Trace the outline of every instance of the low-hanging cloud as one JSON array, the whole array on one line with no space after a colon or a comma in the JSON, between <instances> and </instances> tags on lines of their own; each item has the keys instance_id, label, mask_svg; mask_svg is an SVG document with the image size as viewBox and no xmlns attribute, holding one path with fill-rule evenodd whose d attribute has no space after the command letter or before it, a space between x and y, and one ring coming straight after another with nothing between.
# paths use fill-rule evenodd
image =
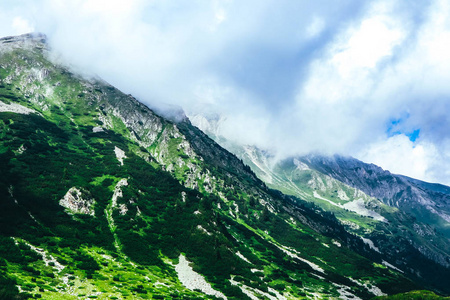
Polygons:
<instances>
[{"instance_id":1,"label":"low-hanging cloud","mask_svg":"<svg viewBox=\"0 0 450 300\"><path fill-rule=\"evenodd\" d=\"M374 162L389 170L427 180L450 184L449 176L450 120L447 116L450 106L450 8L446 1L364 1L350 0L334 4L327 1L244 1L222 0L209 1L79 0L29 0L9 1L0 2L0 32L2 36L22 33L33 30L47 34L51 45L64 61L85 72L94 73L153 107L162 102L178 105L191 112L208 110L221 113L227 121L223 123L222 134L235 140L271 149L281 156L318 152L327 154L336 153L351 155L369 162ZM413 139L408 137L414 132L419 134Z\"/></svg>"}]
</instances>

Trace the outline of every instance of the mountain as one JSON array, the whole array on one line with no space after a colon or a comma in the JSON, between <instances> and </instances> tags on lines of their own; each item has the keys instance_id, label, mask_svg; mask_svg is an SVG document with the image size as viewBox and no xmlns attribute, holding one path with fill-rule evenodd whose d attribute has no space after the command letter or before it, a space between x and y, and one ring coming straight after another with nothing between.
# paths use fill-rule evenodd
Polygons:
<instances>
[{"instance_id":1,"label":"mountain","mask_svg":"<svg viewBox=\"0 0 450 300\"><path fill-rule=\"evenodd\" d=\"M361 190L373 197L380 199L386 204L393 207L397 207L413 215L419 220L433 225L450 238L450 196L449 192L450 188L442 185L426 183L421 181L402 176L395 175L372 164L366 164L354 159L336 156L332 159L315 157L307 162L316 169L338 180Z\"/></svg>"},{"instance_id":2,"label":"mountain","mask_svg":"<svg viewBox=\"0 0 450 300\"><path fill-rule=\"evenodd\" d=\"M220 146L195 126L179 110L163 116L99 78L81 76L59 61L42 33L0 38L0 299L79 299L284 299L325 298L364 299L425 288L430 288L443 293L450 293L439 281L421 280L387 262L386 258L346 228L334 215L307 202L271 189L240 159Z\"/></svg>"},{"instance_id":3,"label":"mountain","mask_svg":"<svg viewBox=\"0 0 450 300\"><path fill-rule=\"evenodd\" d=\"M369 246L384 257L386 263L394 266L403 272L422 281L440 282L441 287L448 285L450 261L450 218L449 187L429 183L399 175L392 174L372 164L367 164L351 157L311 155L293 157L280 160L270 153L254 146L242 145L226 139L221 135L221 127L226 121L223 116L203 112L189 115L192 122L207 133L215 140L242 159L269 187L297 197L315 204L327 212L332 212L348 231L358 236Z\"/></svg>"}]
</instances>

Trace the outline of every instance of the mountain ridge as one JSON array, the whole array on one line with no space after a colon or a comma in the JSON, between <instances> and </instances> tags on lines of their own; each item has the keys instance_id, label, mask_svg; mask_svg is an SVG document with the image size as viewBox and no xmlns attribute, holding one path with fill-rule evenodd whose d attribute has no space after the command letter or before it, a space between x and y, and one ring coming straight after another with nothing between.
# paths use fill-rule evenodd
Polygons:
<instances>
[{"instance_id":1,"label":"mountain ridge","mask_svg":"<svg viewBox=\"0 0 450 300\"><path fill-rule=\"evenodd\" d=\"M448 195L439 191L446 191L445 187L393 174L373 164L367 164L353 158L338 155L326 156L315 154L279 159L274 155L255 146L244 145L228 140L221 135L221 125L224 121L223 117L191 113L189 117L215 140L242 159L270 187L319 205L323 210L332 212L348 230L359 236L376 251L388 254L398 267L402 269L401 265L405 265L405 261L399 260L396 252L391 249L398 246L404 254L399 256L408 257L407 253L414 249L423 255L448 269L450 260L447 214L448 208ZM414 273L419 271L409 270Z\"/></svg>"},{"instance_id":2,"label":"mountain ridge","mask_svg":"<svg viewBox=\"0 0 450 300\"><path fill-rule=\"evenodd\" d=\"M115 298L148 299L290 299L335 297L367 299L377 295L410 291L426 286L440 291L441 285L408 279L392 265L384 265L383 257L371 247L345 229L332 214L306 202L270 189L238 158L214 142L186 119L175 122L157 114L133 97L98 79L87 79L48 59L48 50L42 39L30 42L17 37L16 42L0 43L0 158L2 162L0 173L0 299L21 298L75 299L81 297L105 299ZM200 286L186 280L186 274L194 278L204 278Z\"/></svg>"}]
</instances>

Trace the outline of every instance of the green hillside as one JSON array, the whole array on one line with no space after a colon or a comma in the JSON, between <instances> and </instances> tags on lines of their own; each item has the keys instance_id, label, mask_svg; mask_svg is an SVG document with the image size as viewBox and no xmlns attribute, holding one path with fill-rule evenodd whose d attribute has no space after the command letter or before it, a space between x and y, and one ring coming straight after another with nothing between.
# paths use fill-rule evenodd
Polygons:
<instances>
[{"instance_id":1,"label":"green hillside","mask_svg":"<svg viewBox=\"0 0 450 300\"><path fill-rule=\"evenodd\" d=\"M422 287L400 273L383 265L381 257L343 227L334 216L306 202L298 200L267 188L243 162L215 143L183 117L175 122L158 115L132 97L96 78L84 78L52 60L43 35L0 38L0 299L234 299L371 298L378 295L401 293Z\"/></svg>"}]
</instances>

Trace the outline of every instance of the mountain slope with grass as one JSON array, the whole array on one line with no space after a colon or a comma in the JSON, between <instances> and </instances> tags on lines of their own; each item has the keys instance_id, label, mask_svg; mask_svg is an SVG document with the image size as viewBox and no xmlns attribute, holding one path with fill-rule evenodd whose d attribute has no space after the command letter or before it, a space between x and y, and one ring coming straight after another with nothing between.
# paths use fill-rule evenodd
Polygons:
<instances>
[{"instance_id":1,"label":"mountain slope with grass","mask_svg":"<svg viewBox=\"0 0 450 300\"><path fill-rule=\"evenodd\" d=\"M0 38L0 299L80 299L268 299L337 298L368 299L374 296L389 295L427 287L440 288L407 277L393 266L384 264L383 257L342 225L332 214L306 202L270 189L238 158L217 144L180 114L175 119L159 115L135 99L98 78L82 77L56 60L42 34Z\"/></svg>"},{"instance_id":2,"label":"mountain slope with grass","mask_svg":"<svg viewBox=\"0 0 450 300\"><path fill-rule=\"evenodd\" d=\"M226 121L220 115L205 113L190 114L190 119L219 143L242 159L269 187L315 204L325 211L333 213L342 225L383 257L385 265L392 266L420 281L439 285L444 291L448 284L447 279L450 275L450 242L448 232L450 225L448 221L449 201L449 188L442 185L428 183L402 176L392 174L374 165L366 164L351 157L310 155L289 158L280 160L270 153L254 146L244 145L228 140L221 135L221 127Z\"/></svg>"}]
</instances>

